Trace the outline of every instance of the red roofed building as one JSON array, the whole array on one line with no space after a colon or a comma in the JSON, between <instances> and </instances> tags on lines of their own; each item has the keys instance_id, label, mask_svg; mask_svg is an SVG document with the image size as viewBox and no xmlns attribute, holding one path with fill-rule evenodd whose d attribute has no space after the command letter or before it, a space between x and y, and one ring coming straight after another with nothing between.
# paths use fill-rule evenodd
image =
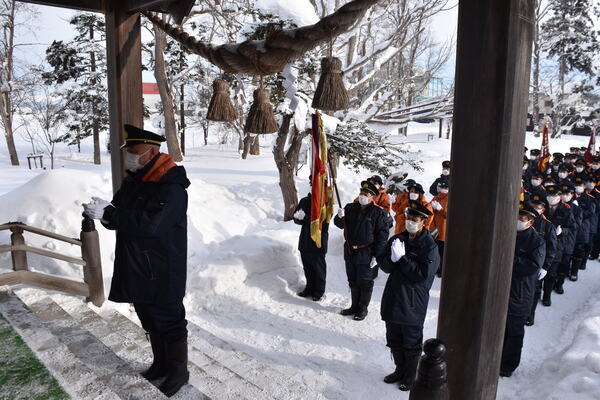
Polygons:
<instances>
[{"instance_id":1,"label":"red roofed building","mask_svg":"<svg viewBox=\"0 0 600 400\"><path fill-rule=\"evenodd\" d=\"M142 83L142 88L144 104L148 107L150 112L153 113L157 111L158 105L161 101L158 87L157 83L149 83L145 82L147 83Z\"/></svg>"}]
</instances>

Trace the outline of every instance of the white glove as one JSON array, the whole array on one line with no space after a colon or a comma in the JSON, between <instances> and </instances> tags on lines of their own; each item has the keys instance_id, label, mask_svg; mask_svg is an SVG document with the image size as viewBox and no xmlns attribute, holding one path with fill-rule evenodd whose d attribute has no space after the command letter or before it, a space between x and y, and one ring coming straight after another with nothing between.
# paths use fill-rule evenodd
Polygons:
<instances>
[{"instance_id":1,"label":"white glove","mask_svg":"<svg viewBox=\"0 0 600 400\"><path fill-rule=\"evenodd\" d=\"M391 204L394 204L396 201L396 196L395 194L391 194L390 197Z\"/></svg>"},{"instance_id":2,"label":"white glove","mask_svg":"<svg viewBox=\"0 0 600 400\"><path fill-rule=\"evenodd\" d=\"M305 212L301 209L295 212L293 216L293 217L298 220L304 220L305 216L306 216Z\"/></svg>"},{"instance_id":3,"label":"white glove","mask_svg":"<svg viewBox=\"0 0 600 400\"><path fill-rule=\"evenodd\" d=\"M575 206L579 206L579 205L577 200L575 200L571 203L574 204Z\"/></svg>"},{"instance_id":4,"label":"white glove","mask_svg":"<svg viewBox=\"0 0 600 400\"><path fill-rule=\"evenodd\" d=\"M337 214L339 218L343 218L345 217L345 213L344 208L339 208Z\"/></svg>"},{"instance_id":5,"label":"white glove","mask_svg":"<svg viewBox=\"0 0 600 400\"><path fill-rule=\"evenodd\" d=\"M370 263L370 268L375 268L373 267L377 266L377 262L375 257L372 257L372 259Z\"/></svg>"},{"instance_id":6,"label":"white glove","mask_svg":"<svg viewBox=\"0 0 600 400\"><path fill-rule=\"evenodd\" d=\"M543 268L539 270L538 275L538 280L542 280L547 275L547 271Z\"/></svg>"},{"instance_id":7,"label":"white glove","mask_svg":"<svg viewBox=\"0 0 600 400\"><path fill-rule=\"evenodd\" d=\"M557 226L556 231L556 235L559 236L562 234L562 230L561 226Z\"/></svg>"},{"instance_id":8,"label":"white glove","mask_svg":"<svg viewBox=\"0 0 600 400\"><path fill-rule=\"evenodd\" d=\"M398 262L401 257L405 255L405 247L404 243L400 240L399 239L395 239L392 243L391 248L391 259L393 263L394 263Z\"/></svg>"},{"instance_id":9,"label":"white glove","mask_svg":"<svg viewBox=\"0 0 600 400\"><path fill-rule=\"evenodd\" d=\"M103 199L95 197L92 197L92 202L83 205L84 209L84 214L90 218L95 219L102 219L104 213L104 209L108 206L112 205L111 203Z\"/></svg>"},{"instance_id":10,"label":"white glove","mask_svg":"<svg viewBox=\"0 0 600 400\"><path fill-rule=\"evenodd\" d=\"M434 200L430 203L434 209L438 211L442 210L443 207L442 207L440 203Z\"/></svg>"}]
</instances>

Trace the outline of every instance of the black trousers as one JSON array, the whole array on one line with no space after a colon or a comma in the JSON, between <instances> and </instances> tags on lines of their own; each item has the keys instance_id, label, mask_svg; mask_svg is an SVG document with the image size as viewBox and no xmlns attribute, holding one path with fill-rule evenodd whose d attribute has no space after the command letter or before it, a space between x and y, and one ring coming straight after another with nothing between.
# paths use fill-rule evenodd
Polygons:
<instances>
[{"instance_id":1,"label":"black trousers","mask_svg":"<svg viewBox=\"0 0 600 400\"><path fill-rule=\"evenodd\" d=\"M387 345L391 350L396 366L397 370L403 371L402 383L409 385L413 384L417 370L418 362L422 352L423 334L423 327L400 324L386 321L386 337Z\"/></svg>"},{"instance_id":2,"label":"black trousers","mask_svg":"<svg viewBox=\"0 0 600 400\"><path fill-rule=\"evenodd\" d=\"M326 263L325 254L319 253L301 252L301 258L306 279L306 291L313 296L320 297L324 294L326 285L326 274L327 270Z\"/></svg>"},{"instance_id":3,"label":"black trousers","mask_svg":"<svg viewBox=\"0 0 600 400\"><path fill-rule=\"evenodd\" d=\"M147 332L160 335L167 343L175 343L187 335L187 322L185 318L185 310L182 301L172 303L162 304L134 303L134 307L143 327Z\"/></svg>"},{"instance_id":4,"label":"black trousers","mask_svg":"<svg viewBox=\"0 0 600 400\"><path fill-rule=\"evenodd\" d=\"M351 289L370 290L372 291L374 284L374 280L378 274L378 267L371 268L369 264L356 264L351 261L347 259L345 262L346 270L349 286Z\"/></svg>"},{"instance_id":5,"label":"black trousers","mask_svg":"<svg viewBox=\"0 0 600 400\"><path fill-rule=\"evenodd\" d=\"M526 317L508 315L507 318L501 361L501 371L512 372L519 366L520 362L521 354L525 332L525 327Z\"/></svg>"},{"instance_id":6,"label":"black trousers","mask_svg":"<svg viewBox=\"0 0 600 400\"><path fill-rule=\"evenodd\" d=\"M595 260L600 254L600 232L595 233L597 234L590 235L592 236L591 241L591 255Z\"/></svg>"},{"instance_id":7,"label":"black trousers","mask_svg":"<svg viewBox=\"0 0 600 400\"><path fill-rule=\"evenodd\" d=\"M443 274L442 273L442 269L444 250L445 241L436 240L437 245L440 258L440 262L437 273L439 275Z\"/></svg>"}]
</instances>

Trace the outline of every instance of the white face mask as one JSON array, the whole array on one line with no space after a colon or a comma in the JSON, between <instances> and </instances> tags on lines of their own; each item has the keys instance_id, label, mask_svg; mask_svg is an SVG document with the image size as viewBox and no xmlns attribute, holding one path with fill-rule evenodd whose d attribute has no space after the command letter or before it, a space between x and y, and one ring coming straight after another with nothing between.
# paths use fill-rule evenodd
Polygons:
<instances>
[{"instance_id":1,"label":"white face mask","mask_svg":"<svg viewBox=\"0 0 600 400\"><path fill-rule=\"evenodd\" d=\"M132 172L136 172L142 168L143 168L143 165L139 164L139 159L149 152L150 150L149 148L147 151L141 154L133 154L125 151L124 165L126 169Z\"/></svg>"},{"instance_id":2,"label":"white face mask","mask_svg":"<svg viewBox=\"0 0 600 400\"><path fill-rule=\"evenodd\" d=\"M600 167L600 165L598 164L592 164L592 169L594 170L598 170Z\"/></svg>"},{"instance_id":3,"label":"white face mask","mask_svg":"<svg viewBox=\"0 0 600 400\"><path fill-rule=\"evenodd\" d=\"M370 200L368 196L364 195L359 195L359 203L364 206L368 205L370 202Z\"/></svg>"},{"instance_id":4,"label":"white face mask","mask_svg":"<svg viewBox=\"0 0 600 400\"><path fill-rule=\"evenodd\" d=\"M596 188L595 187L595 183L591 182L587 182L589 183L586 183L586 188L591 190L592 189Z\"/></svg>"},{"instance_id":5,"label":"white face mask","mask_svg":"<svg viewBox=\"0 0 600 400\"><path fill-rule=\"evenodd\" d=\"M528 164L524 164L523 166L523 170L527 170L528 168Z\"/></svg>"},{"instance_id":6,"label":"white face mask","mask_svg":"<svg viewBox=\"0 0 600 400\"><path fill-rule=\"evenodd\" d=\"M448 189L441 188L437 190L439 191L437 192L445 194L448 193Z\"/></svg>"},{"instance_id":7,"label":"white face mask","mask_svg":"<svg viewBox=\"0 0 600 400\"><path fill-rule=\"evenodd\" d=\"M414 233L418 232L420 228L419 223L414 221L408 220L405 221L405 226L406 230L410 233Z\"/></svg>"},{"instance_id":8,"label":"white face mask","mask_svg":"<svg viewBox=\"0 0 600 400\"><path fill-rule=\"evenodd\" d=\"M559 167L557 166L552 166L552 170L557 171Z\"/></svg>"},{"instance_id":9,"label":"white face mask","mask_svg":"<svg viewBox=\"0 0 600 400\"><path fill-rule=\"evenodd\" d=\"M523 222L525 221L518 220L517 223L517 231L523 231L529 228L530 224L529 226L530 222L529 221Z\"/></svg>"},{"instance_id":10,"label":"white face mask","mask_svg":"<svg viewBox=\"0 0 600 400\"><path fill-rule=\"evenodd\" d=\"M448 176L450 174L450 170L448 169L443 169L442 172L443 175Z\"/></svg>"},{"instance_id":11,"label":"white face mask","mask_svg":"<svg viewBox=\"0 0 600 400\"><path fill-rule=\"evenodd\" d=\"M538 214L539 215L543 214L544 210L544 208L535 208L535 209Z\"/></svg>"},{"instance_id":12,"label":"white face mask","mask_svg":"<svg viewBox=\"0 0 600 400\"><path fill-rule=\"evenodd\" d=\"M414 201L418 200L419 196L419 193L409 193L409 199Z\"/></svg>"},{"instance_id":13,"label":"white face mask","mask_svg":"<svg viewBox=\"0 0 600 400\"><path fill-rule=\"evenodd\" d=\"M531 179L531 182L532 186L536 187L540 186L542 181L540 180L533 179L532 181Z\"/></svg>"},{"instance_id":14,"label":"white face mask","mask_svg":"<svg viewBox=\"0 0 600 400\"><path fill-rule=\"evenodd\" d=\"M565 179L568 175L568 173L564 172L560 172L559 174L558 172L558 177L561 179Z\"/></svg>"},{"instance_id":15,"label":"white face mask","mask_svg":"<svg viewBox=\"0 0 600 400\"><path fill-rule=\"evenodd\" d=\"M561 202L559 201L561 200L560 196L547 196L547 200L550 205L556 205Z\"/></svg>"},{"instance_id":16,"label":"white face mask","mask_svg":"<svg viewBox=\"0 0 600 400\"><path fill-rule=\"evenodd\" d=\"M577 186L576 185L575 190L577 194L582 194L584 191L585 190L583 186Z\"/></svg>"},{"instance_id":17,"label":"white face mask","mask_svg":"<svg viewBox=\"0 0 600 400\"><path fill-rule=\"evenodd\" d=\"M582 167L577 167L576 170L576 172L580 173L583 172L584 168Z\"/></svg>"},{"instance_id":18,"label":"white face mask","mask_svg":"<svg viewBox=\"0 0 600 400\"><path fill-rule=\"evenodd\" d=\"M533 161L537 161L538 158L535 156L533 156L529 158L531 159L529 160Z\"/></svg>"},{"instance_id":19,"label":"white face mask","mask_svg":"<svg viewBox=\"0 0 600 400\"><path fill-rule=\"evenodd\" d=\"M572 198L572 194L563 194L562 197L562 201L566 203L569 203L570 202Z\"/></svg>"}]
</instances>

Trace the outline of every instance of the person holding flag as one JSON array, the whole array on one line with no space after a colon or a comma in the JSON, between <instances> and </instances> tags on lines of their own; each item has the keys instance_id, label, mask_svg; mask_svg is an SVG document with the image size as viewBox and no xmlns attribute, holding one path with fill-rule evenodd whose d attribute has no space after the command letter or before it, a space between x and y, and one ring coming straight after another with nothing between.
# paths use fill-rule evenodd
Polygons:
<instances>
[{"instance_id":1,"label":"person holding flag","mask_svg":"<svg viewBox=\"0 0 600 400\"><path fill-rule=\"evenodd\" d=\"M333 214L333 193L329 185L326 171L327 159L327 143L320 114L313 114L313 128L311 132L312 142L312 164L310 180L311 184L311 192L300 201L293 216L295 223L302 226L298 248L300 252L306 280L306 288L297 294L301 297L310 297L314 301L320 301L325 293L326 279L326 259L329 223Z\"/></svg>"}]
</instances>

